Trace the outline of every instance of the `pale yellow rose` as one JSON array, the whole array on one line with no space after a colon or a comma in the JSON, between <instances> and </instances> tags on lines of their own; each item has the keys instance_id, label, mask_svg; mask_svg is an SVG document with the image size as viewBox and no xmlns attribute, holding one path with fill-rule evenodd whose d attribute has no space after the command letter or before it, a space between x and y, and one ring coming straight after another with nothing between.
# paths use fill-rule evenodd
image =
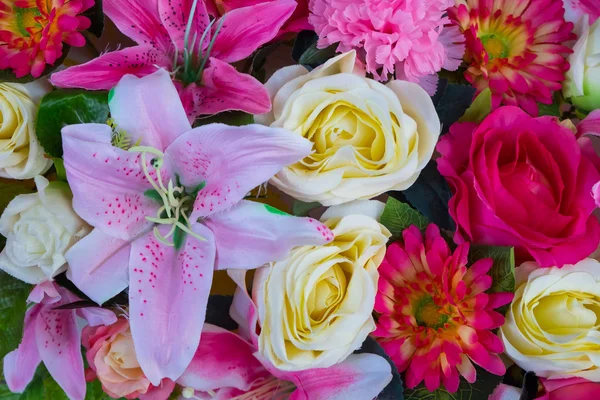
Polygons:
<instances>
[{"instance_id":1,"label":"pale yellow rose","mask_svg":"<svg viewBox=\"0 0 600 400\"><path fill-rule=\"evenodd\" d=\"M35 131L35 121L41 96L47 91L47 83L42 81L24 85L13 83L0 83L0 177L16 179L29 179L48 170L52 162L44 157L44 151L37 139Z\"/></svg>"},{"instance_id":2,"label":"pale yellow rose","mask_svg":"<svg viewBox=\"0 0 600 400\"><path fill-rule=\"evenodd\" d=\"M365 77L363 73L354 70L356 53L352 51L336 57L310 72L301 66L291 66L278 70L265 85L270 94L273 106L271 112L255 118L256 122L266 125L285 128L312 141L314 153L299 162L286 167L272 179L271 183L286 193L302 201L319 202L324 205L335 205L358 199L368 199L391 190L404 190L411 186L432 156L440 131L440 122L432 102L425 90L413 83L402 81L393 81L385 85Z\"/></svg>"},{"instance_id":3,"label":"pale yellow rose","mask_svg":"<svg viewBox=\"0 0 600 400\"><path fill-rule=\"evenodd\" d=\"M587 258L574 265L566 265L561 268L540 268L536 263L526 263L516 269L517 290L504 324L501 328L499 334L504 343L506 354L520 366L526 370L535 372L537 376L550 378L580 377L596 382L600 382L600 262Z\"/></svg>"},{"instance_id":4,"label":"pale yellow rose","mask_svg":"<svg viewBox=\"0 0 600 400\"><path fill-rule=\"evenodd\" d=\"M311 368L325 368L342 361L360 346L375 326L372 315L379 276L378 268L384 256L390 232L376 220L383 210L383 204L378 202L360 201L339 209L334 208L325 213L322 220L335 234L334 241L322 246L302 246L294 248L285 259L256 270L252 295L258 310L261 331L259 337L259 352L278 368L284 370L301 370Z\"/></svg>"}]
</instances>

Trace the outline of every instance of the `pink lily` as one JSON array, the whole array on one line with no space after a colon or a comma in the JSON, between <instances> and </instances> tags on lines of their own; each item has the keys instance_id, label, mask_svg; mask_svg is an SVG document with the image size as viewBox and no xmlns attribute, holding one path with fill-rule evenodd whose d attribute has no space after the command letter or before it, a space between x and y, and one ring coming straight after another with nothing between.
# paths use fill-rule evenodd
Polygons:
<instances>
[{"instance_id":1,"label":"pink lily","mask_svg":"<svg viewBox=\"0 0 600 400\"><path fill-rule=\"evenodd\" d=\"M291 400L325 400L374 399L392 379L390 364L383 358L373 354L365 354L351 355L341 363L325 369L313 369L293 372L279 371L257 357L256 348L236 334L213 325L205 324L200 345L190 365L177 382L184 387L183 397L201 400L264 400L289 398Z\"/></svg>"},{"instance_id":2,"label":"pink lily","mask_svg":"<svg viewBox=\"0 0 600 400\"><path fill-rule=\"evenodd\" d=\"M160 70L146 77L125 76L116 87L110 103L114 132L108 125L88 124L66 126L63 131L64 162L76 212L96 229L70 249L66 256L70 269L69 278L93 300L102 303L129 286L130 323L138 360L149 381L156 387L163 378L177 379L189 364L199 344L214 269L250 269L283 257L296 245L323 243L332 240L333 234L323 225L315 220L285 215L265 205L243 200L249 191L267 181L284 166L302 159L311 152L311 142L285 130L256 125L237 127L213 124L192 129L168 73ZM137 143L129 149L115 147L111 142L120 136L122 144Z\"/></svg>"},{"instance_id":3,"label":"pink lily","mask_svg":"<svg viewBox=\"0 0 600 400\"><path fill-rule=\"evenodd\" d=\"M56 309L58 307L82 300L69 291L50 282L45 282L35 286L29 296L28 301L36 304L27 311L24 322L24 330L22 342L17 349L7 354L4 359L4 373L7 385L12 392L22 393L31 381L40 362L44 364L54 379L66 393L71 400L81 400L85 398L86 386L83 361L81 350L81 327L77 326L76 316L85 319L90 326L113 324L117 319L113 312L99 307L72 309Z\"/></svg>"},{"instance_id":4,"label":"pink lily","mask_svg":"<svg viewBox=\"0 0 600 400\"><path fill-rule=\"evenodd\" d=\"M104 10L122 32L137 42L138 46L107 53L83 65L75 66L52 75L51 83L57 87L70 88L74 87L95 90L109 90L126 74L133 74L139 77L147 75L161 68L170 70L190 121L203 114L213 114L228 110L240 110L254 114L269 112L271 105L268 93L261 83L249 75L240 73L229 64L246 58L262 45L274 38L297 6L294 0L280 0L236 9L211 22L203 0L104 0Z\"/></svg>"},{"instance_id":5,"label":"pink lily","mask_svg":"<svg viewBox=\"0 0 600 400\"><path fill-rule=\"evenodd\" d=\"M591 154L590 159L594 161L598 159L595 157L596 153L594 147L591 142L590 136L600 137L600 110L594 110L576 126L576 134L578 138L578 142L583 151ZM597 182L592 188L591 194L595 201L596 206L600 208L600 182ZM600 165L596 165L596 169L600 170Z\"/></svg>"}]
</instances>

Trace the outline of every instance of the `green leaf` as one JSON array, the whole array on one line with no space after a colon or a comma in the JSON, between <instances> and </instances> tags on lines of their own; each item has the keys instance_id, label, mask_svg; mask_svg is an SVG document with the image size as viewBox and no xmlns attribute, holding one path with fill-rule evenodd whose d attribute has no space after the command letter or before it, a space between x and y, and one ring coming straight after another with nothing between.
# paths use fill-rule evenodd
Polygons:
<instances>
[{"instance_id":1,"label":"green leaf","mask_svg":"<svg viewBox=\"0 0 600 400\"><path fill-rule=\"evenodd\" d=\"M87 383L85 400L113 400L113 398L106 394L102 389L102 383L97 379Z\"/></svg>"},{"instance_id":2,"label":"green leaf","mask_svg":"<svg viewBox=\"0 0 600 400\"><path fill-rule=\"evenodd\" d=\"M3 359L7 353L17 348L22 339L23 323L26 311L26 300L33 287L13 277L0 270L0 359ZM0 374L2 371L2 367L0 362Z\"/></svg>"},{"instance_id":3,"label":"green leaf","mask_svg":"<svg viewBox=\"0 0 600 400\"><path fill-rule=\"evenodd\" d=\"M491 91L488 87L477 96L471 105L466 111L464 115L459 119L459 122L469 122L480 123L485 117L491 113Z\"/></svg>"},{"instance_id":4,"label":"green leaf","mask_svg":"<svg viewBox=\"0 0 600 400\"><path fill-rule=\"evenodd\" d=\"M392 373L392 380L375 399L379 400L404 400L403 391L403 385L402 380L396 366L384 350L375 339L371 337L367 337L359 350L355 351L356 354L367 353L379 355L385 359L390 365Z\"/></svg>"},{"instance_id":5,"label":"green leaf","mask_svg":"<svg viewBox=\"0 0 600 400\"><path fill-rule=\"evenodd\" d=\"M318 202L311 202L309 203L298 200L294 200L293 204L292 205L292 215L296 216L300 216L303 217L308 215L310 211L311 211L321 206L322 205Z\"/></svg>"},{"instance_id":6,"label":"green leaf","mask_svg":"<svg viewBox=\"0 0 600 400\"><path fill-rule=\"evenodd\" d=\"M22 394L18 394L12 393L6 384L0 383L0 400L19 400Z\"/></svg>"},{"instance_id":7,"label":"green leaf","mask_svg":"<svg viewBox=\"0 0 600 400\"><path fill-rule=\"evenodd\" d=\"M202 126L207 125L213 123L221 123L232 126L241 126L248 125L254 123L254 116L250 114L240 111L227 111L225 112L219 113L211 116L197 119L194 124L194 127Z\"/></svg>"},{"instance_id":8,"label":"green leaf","mask_svg":"<svg viewBox=\"0 0 600 400\"><path fill-rule=\"evenodd\" d=\"M53 157L53 161L55 169L57 174L57 178L58 180L63 182L67 182L67 179L66 170L64 166L64 162L62 158Z\"/></svg>"},{"instance_id":9,"label":"green leaf","mask_svg":"<svg viewBox=\"0 0 600 400\"><path fill-rule=\"evenodd\" d=\"M33 180L22 181L16 180L0 180L0 215L8 204L17 196L21 194L26 194L35 192L35 185Z\"/></svg>"},{"instance_id":10,"label":"green leaf","mask_svg":"<svg viewBox=\"0 0 600 400\"><path fill-rule=\"evenodd\" d=\"M424 216L405 203L403 203L393 197L389 197L380 220L380 221L392 234L392 238L401 238L403 231L412 225L416 225L420 230L424 230L428 226L429 222Z\"/></svg>"},{"instance_id":11,"label":"green leaf","mask_svg":"<svg viewBox=\"0 0 600 400\"><path fill-rule=\"evenodd\" d=\"M546 104L538 103L539 112L539 116L550 116L561 117L560 106L558 103L553 102L553 103L548 105Z\"/></svg>"},{"instance_id":12,"label":"green leaf","mask_svg":"<svg viewBox=\"0 0 600 400\"><path fill-rule=\"evenodd\" d=\"M23 83L21 84L32 82L39 78L36 78L29 74L18 79L10 69L5 69L0 71L0 82ZM63 43L63 51L61 57L55 61L54 65L47 65L42 74L40 78L49 74L53 72L62 65L68 54L70 50L70 46Z\"/></svg>"},{"instance_id":13,"label":"green leaf","mask_svg":"<svg viewBox=\"0 0 600 400\"><path fill-rule=\"evenodd\" d=\"M438 103L435 107L442 125L442 134L447 133L451 125L458 121L459 119L471 105L475 91L477 90L470 85L468 85L449 83L442 94Z\"/></svg>"},{"instance_id":14,"label":"green leaf","mask_svg":"<svg viewBox=\"0 0 600 400\"><path fill-rule=\"evenodd\" d=\"M323 64L331 58L333 58L336 54L337 44L332 45L323 49L318 49L316 43L314 43L303 53L298 62L303 65L307 65L313 68Z\"/></svg>"},{"instance_id":15,"label":"green leaf","mask_svg":"<svg viewBox=\"0 0 600 400\"><path fill-rule=\"evenodd\" d=\"M45 372L43 375L43 381L44 397L45 399L60 400L70 400L66 394L63 390L44 367Z\"/></svg>"},{"instance_id":16,"label":"green leaf","mask_svg":"<svg viewBox=\"0 0 600 400\"><path fill-rule=\"evenodd\" d=\"M486 400L501 382L503 377L494 375L476 366L477 376L476 380L472 385L461 377L458 390L454 393L450 393L442 387L433 392L431 392L422 384L413 389L405 389L404 394L404 400L418 400L422 399L431 400Z\"/></svg>"},{"instance_id":17,"label":"green leaf","mask_svg":"<svg viewBox=\"0 0 600 400\"><path fill-rule=\"evenodd\" d=\"M153 189L149 189L144 192L144 194L145 196L153 200L162 205L163 204L163 200L160 194L157 190Z\"/></svg>"},{"instance_id":18,"label":"green leaf","mask_svg":"<svg viewBox=\"0 0 600 400\"><path fill-rule=\"evenodd\" d=\"M38 138L45 151L53 157L62 157L62 146L61 129L67 125L85 123L106 123L109 114L108 99L108 92L92 92L81 90L57 90L46 95L42 100L38 114L36 125L36 130Z\"/></svg>"},{"instance_id":19,"label":"green leaf","mask_svg":"<svg viewBox=\"0 0 600 400\"><path fill-rule=\"evenodd\" d=\"M88 17L91 22L91 26L87 31L91 33L95 36L99 38L101 36L105 26L105 16L103 10L102 4L102 0L95 0L94 6L84 12L82 15Z\"/></svg>"}]
</instances>

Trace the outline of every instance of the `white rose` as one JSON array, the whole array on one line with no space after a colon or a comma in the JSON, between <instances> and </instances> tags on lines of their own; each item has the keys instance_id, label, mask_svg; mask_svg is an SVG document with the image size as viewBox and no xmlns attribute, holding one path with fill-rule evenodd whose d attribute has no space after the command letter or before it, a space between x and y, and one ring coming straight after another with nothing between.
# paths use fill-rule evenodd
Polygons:
<instances>
[{"instance_id":1,"label":"white rose","mask_svg":"<svg viewBox=\"0 0 600 400\"><path fill-rule=\"evenodd\" d=\"M0 217L0 233L7 238L6 246L0 254L0 268L9 274L30 284L36 284L50 280L56 275L66 270L65 252L78 240L89 232L90 228L72 209L72 195L67 184L63 182L51 182L41 176L36 176L35 181L38 193L19 195L11 201Z\"/></svg>"},{"instance_id":2,"label":"white rose","mask_svg":"<svg viewBox=\"0 0 600 400\"><path fill-rule=\"evenodd\" d=\"M588 24L588 16L585 16L580 26L581 33L573 48L573 52L569 57L570 68L567 72L563 87L563 93L566 98L571 98L572 103L578 108L588 112L600 108L600 18L590 27Z\"/></svg>"},{"instance_id":3,"label":"white rose","mask_svg":"<svg viewBox=\"0 0 600 400\"><path fill-rule=\"evenodd\" d=\"M385 254L386 244L391 233L372 216L383 211L383 203L360 201L350 207L345 205L343 210L330 209L321 220L331 229L335 236L334 241L322 246L302 246L294 248L285 259L257 270L254 281L253 297L258 309L261 331L259 337L259 352L278 368L284 370L301 370L309 368L325 368L342 361L360 346L375 326L372 315L379 277L378 268ZM370 215L363 215L363 209Z\"/></svg>"},{"instance_id":4,"label":"white rose","mask_svg":"<svg viewBox=\"0 0 600 400\"><path fill-rule=\"evenodd\" d=\"M47 91L47 83L42 80L25 85L13 83L0 83L0 177L16 179L29 179L48 170L51 165L52 161L44 157L44 151L37 139L35 131L35 120L41 98Z\"/></svg>"},{"instance_id":5,"label":"white rose","mask_svg":"<svg viewBox=\"0 0 600 400\"><path fill-rule=\"evenodd\" d=\"M310 72L301 66L292 66L281 69L272 76L265 85L271 96L273 107L270 113L255 117L257 123L278 127L283 127L312 141L314 153L297 163L286 167L271 180L273 184L286 193L300 200L310 202L317 201L324 205L335 205L358 199L368 199L391 190L404 190L411 186L432 156L440 131L440 122L432 102L425 90L413 83L402 81L393 81L385 85L368 78L354 69L356 52L352 51L336 57Z\"/></svg>"}]
</instances>

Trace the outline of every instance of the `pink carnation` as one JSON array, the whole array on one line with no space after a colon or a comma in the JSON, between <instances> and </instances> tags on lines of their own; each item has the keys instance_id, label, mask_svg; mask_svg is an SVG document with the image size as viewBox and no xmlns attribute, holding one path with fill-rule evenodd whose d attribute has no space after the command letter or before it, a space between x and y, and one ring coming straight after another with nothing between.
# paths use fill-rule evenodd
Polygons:
<instances>
[{"instance_id":1,"label":"pink carnation","mask_svg":"<svg viewBox=\"0 0 600 400\"><path fill-rule=\"evenodd\" d=\"M395 74L396 79L403 79L413 82L431 82L432 76L442 69L456 70L460 64L464 49L458 30L454 27L445 26L451 21L445 16L446 9L454 5L453 0L310 0L309 6L311 13L309 20L319 36L318 48L323 48L335 43L339 43L337 51L345 52L355 48L365 63L367 72L371 73L379 80L387 80L389 74Z\"/></svg>"}]
</instances>

